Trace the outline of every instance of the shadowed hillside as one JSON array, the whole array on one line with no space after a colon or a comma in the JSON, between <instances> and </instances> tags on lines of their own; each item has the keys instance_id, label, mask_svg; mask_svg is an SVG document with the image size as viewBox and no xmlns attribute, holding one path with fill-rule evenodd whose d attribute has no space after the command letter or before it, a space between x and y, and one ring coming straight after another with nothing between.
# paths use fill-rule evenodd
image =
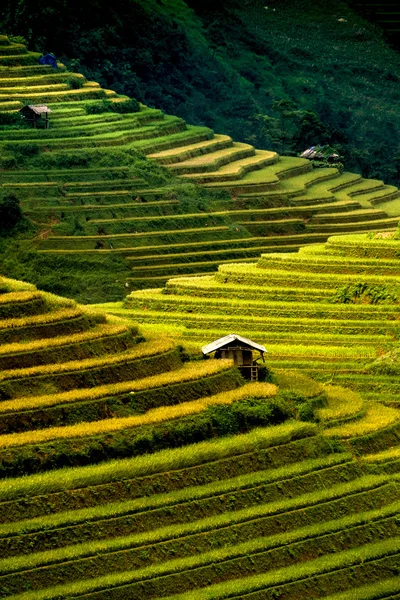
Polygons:
<instances>
[{"instance_id":1,"label":"shadowed hillside","mask_svg":"<svg viewBox=\"0 0 400 600\"><path fill-rule=\"evenodd\" d=\"M396 187L341 170L337 167L313 168L310 161L237 142L206 127L190 126L181 119L147 107L69 72L61 63L55 73L49 66L38 65L38 55L3 37L0 49L0 106L4 122L0 146L0 191L6 202L18 202L26 218L2 239L1 269L7 274L31 280L46 290L91 302L122 299L125 290L163 284L170 276L199 274L215 270L220 263L255 259L262 252L296 250L305 243L325 241L331 233L362 232L396 228L400 211L399 192ZM48 129L34 129L23 123L17 110L31 102L47 103L51 111Z\"/></svg>"},{"instance_id":2,"label":"shadowed hillside","mask_svg":"<svg viewBox=\"0 0 400 600\"><path fill-rule=\"evenodd\" d=\"M70 67L107 88L135 97L145 104L184 118L189 123L210 127L239 141L284 154L301 151L313 143L332 143L341 145L348 170L399 185L399 128L397 112L400 71L399 54L385 44L382 30L361 17L347 1L264 0L211 0L117 0L113 3L89 0L83 4L41 0L4 0L0 9L0 26L6 33L25 36L33 49L39 52L51 51L69 62ZM283 122L279 103L290 101L294 122Z\"/></svg>"},{"instance_id":3,"label":"shadowed hillside","mask_svg":"<svg viewBox=\"0 0 400 600\"><path fill-rule=\"evenodd\" d=\"M399 50L400 48L400 13L398 4L396 0L392 0L377 2L373 0L367 0L363 2L357 2L357 0L353 0L352 3L357 10L364 16L383 29L384 32L389 43Z\"/></svg>"}]
</instances>

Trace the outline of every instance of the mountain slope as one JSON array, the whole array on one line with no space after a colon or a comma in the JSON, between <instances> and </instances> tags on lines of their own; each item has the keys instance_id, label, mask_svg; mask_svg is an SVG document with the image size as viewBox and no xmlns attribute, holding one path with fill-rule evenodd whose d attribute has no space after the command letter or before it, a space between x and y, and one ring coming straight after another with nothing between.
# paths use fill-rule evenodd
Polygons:
<instances>
[{"instance_id":1,"label":"mountain slope","mask_svg":"<svg viewBox=\"0 0 400 600\"><path fill-rule=\"evenodd\" d=\"M399 155L399 128L396 110L400 72L399 54L385 44L381 30L362 18L343 0L334 3L322 0L316 4L295 0L247 1L229 0L222 2L190 1L120 0L112 4L91 0L83 5L66 5L60 0L50 6L44 1L23 0L18 3L6 0L0 10L0 23L8 33L25 35L34 49L40 52L49 50L72 60L71 66L103 86L136 97L144 103L177 115L194 124L207 126L241 141L285 154L290 150L303 150L312 143L325 142L341 144L349 170L355 170L364 176L382 179L395 184L399 183L398 161L392 160ZM288 135L279 113L272 108L275 101L291 101L303 113Z\"/></svg>"},{"instance_id":2,"label":"mountain slope","mask_svg":"<svg viewBox=\"0 0 400 600\"><path fill-rule=\"evenodd\" d=\"M166 335L142 335L135 325L90 311L71 301L37 291L32 285L0 277L0 588L2 598L30 600L85 597L110 599L175 598L223 598L255 593L261 598L295 598L324 597L340 592L365 598L394 597L400 588L394 575L400 561L398 448L393 445L399 430L400 411L371 401L365 402L361 395L337 386L324 386L296 372L277 372L277 383L246 383L231 360L212 360L181 363L185 356ZM319 424L299 421L299 417L319 419Z\"/></svg>"},{"instance_id":3,"label":"mountain slope","mask_svg":"<svg viewBox=\"0 0 400 600\"><path fill-rule=\"evenodd\" d=\"M371 231L396 227L400 210L397 188L376 180L367 180L350 173L340 173L336 167L313 169L309 160L280 156L275 152L255 149L252 145L234 142L229 136L216 135L209 128L189 126L183 120L146 107L70 73L61 64L56 73L49 67L37 65L37 55L3 38L0 57L4 64L0 69L0 105L6 118L27 102L48 102L51 108L50 129L32 129L19 122L4 126L0 143L1 191L5 198L17 198L34 227L14 240L11 232L3 241L2 270L10 275L29 278L48 291L66 294L88 302L119 299L126 288L148 287L179 274L195 274L214 270L220 262L252 260L262 252L273 250L295 250L305 243L325 240L331 232Z\"/></svg>"}]
</instances>

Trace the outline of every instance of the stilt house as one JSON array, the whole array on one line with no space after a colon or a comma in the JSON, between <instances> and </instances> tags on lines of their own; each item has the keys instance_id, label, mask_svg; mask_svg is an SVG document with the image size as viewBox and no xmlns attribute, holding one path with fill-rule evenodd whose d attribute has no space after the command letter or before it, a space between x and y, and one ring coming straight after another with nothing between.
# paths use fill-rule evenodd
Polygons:
<instances>
[{"instance_id":1,"label":"stilt house","mask_svg":"<svg viewBox=\"0 0 400 600\"><path fill-rule=\"evenodd\" d=\"M52 111L45 105L27 105L19 111L27 122L31 123L34 128L49 128L49 115Z\"/></svg>"},{"instance_id":2,"label":"stilt house","mask_svg":"<svg viewBox=\"0 0 400 600\"><path fill-rule=\"evenodd\" d=\"M214 353L214 358L229 358L234 360L234 364L238 367L244 377L252 381L258 381L258 372L259 366L257 362L260 357L264 363L264 355L267 351L265 347L256 343L251 340L236 334L229 334L203 347L202 352L204 357ZM258 351L260 355L257 359L253 359L253 351Z\"/></svg>"}]
</instances>

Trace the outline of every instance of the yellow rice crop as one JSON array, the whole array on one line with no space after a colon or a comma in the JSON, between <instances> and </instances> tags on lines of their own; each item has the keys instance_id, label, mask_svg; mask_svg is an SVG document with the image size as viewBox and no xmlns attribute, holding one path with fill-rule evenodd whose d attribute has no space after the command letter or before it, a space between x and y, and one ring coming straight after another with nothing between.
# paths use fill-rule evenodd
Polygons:
<instances>
[{"instance_id":1,"label":"yellow rice crop","mask_svg":"<svg viewBox=\"0 0 400 600\"><path fill-rule=\"evenodd\" d=\"M332 346L302 345L274 344L269 344L268 347L269 357L275 359L295 356L298 358L308 359L321 357L322 358L328 357L337 358L344 357L371 358L375 358L377 353L375 348L366 346L366 347L359 345L354 347Z\"/></svg>"},{"instance_id":2,"label":"yellow rice crop","mask_svg":"<svg viewBox=\"0 0 400 600\"><path fill-rule=\"evenodd\" d=\"M317 431L315 424L295 421L290 421L271 427L260 427L240 435L213 439L191 445L189 453L187 447L162 450L153 454L149 454L122 459L117 459L98 464L81 467L64 468L47 472L0 480L0 495L1 501L26 496L32 496L105 483L175 470L202 464L209 461L222 460L231 456L236 456L269 447L288 443L293 440L316 435Z\"/></svg>"},{"instance_id":3,"label":"yellow rice crop","mask_svg":"<svg viewBox=\"0 0 400 600\"><path fill-rule=\"evenodd\" d=\"M74 299L70 299L53 294L49 292L40 292L46 303L52 306L56 306L71 307L78 306Z\"/></svg>"},{"instance_id":4,"label":"yellow rice crop","mask_svg":"<svg viewBox=\"0 0 400 600\"><path fill-rule=\"evenodd\" d=\"M106 314L106 318L107 322L112 323L115 325L125 326L123 327L128 328L132 326L132 320L126 318L125 315L118 315ZM88 309L86 309L89 316L101 316L102 313L99 312L94 310Z\"/></svg>"},{"instance_id":5,"label":"yellow rice crop","mask_svg":"<svg viewBox=\"0 0 400 600\"><path fill-rule=\"evenodd\" d=\"M370 403L363 418L357 421L352 421L339 426L328 429L323 433L327 436L332 437L348 438L367 435L367 434L384 429L397 422L400 421L400 410L392 408L376 403Z\"/></svg>"},{"instance_id":6,"label":"yellow rice crop","mask_svg":"<svg viewBox=\"0 0 400 600\"><path fill-rule=\"evenodd\" d=\"M225 274L256 277L267 282L273 273L274 277L279 276L283 280L288 278L288 272L280 269L271 269L261 268L255 263L235 263L221 264L218 268L217 280L220 280ZM318 288L323 288L325 283L335 283L338 285L342 285L346 283L356 283L359 279L359 275L355 274L313 273L307 272L307 280L310 286L315 283ZM380 275L363 275L363 281L378 284L387 284L389 279L392 284L398 283L398 277L394 276ZM291 278L302 279L304 274L300 271L290 271Z\"/></svg>"},{"instance_id":7,"label":"yellow rice crop","mask_svg":"<svg viewBox=\"0 0 400 600\"><path fill-rule=\"evenodd\" d=\"M370 454L363 457L362 458L363 461L370 463L386 462L392 460L400 459L400 446L396 446L398 447L393 447L378 453L374 454Z\"/></svg>"},{"instance_id":8,"label":"yellow rice crop","mask_svg":"<svg viewBox=\"0 0 400 600\"><path fill-rule=\"evenodd\" d=\"M308 397L313 397L317 396L323 392L323 388L321 384L299 371L293 371L279 370L277 373L278 384L281 389L299 393Z\"/></svg>"},{"instance_id":9,"label":"yellow rice crop","mask_svg":"<svg viewBox=\"0 0 400 600\"><path fill-rule=\"evenodd\" d=\"M140 329L146 337L153 336L158 334L162 334L174 336L179 336L187 329L183 326L168 324L159 323L155 324L149 323L140 323ZM198 346L200 355L201 344L199 342ZM129 319L129 312L126 317ZM133 318L130 322L135 322Z\"/></svg>"},{"instance_id":10,"label":"yellow rice crop","mask_svg":"<svg viewBox=\"0 0 400 600\"><path fill-rule=\"evenodd\" d=\"M41 339L32 341L28 343L13 343L0 346L0 355L6 355L27 352L34 352L35 350L39 350L82 342L89 341L109 336L114 336L125 332L127 328L125 326L109 324L104 324L85 332L52 338Z\"/></svg>"},{"instance_id":11,"label":"yellow rice crop","mask_svg":"<svg viewBox=\"0 0 400 600\"><path fill-rule=\"evenodd\" d=\"M70 89L66 83L50 83L44 84L38 83L37 85L27 86L19 86L1 87L1 94L6 94L11 96L15 94L27 94L32 93L36 94L41 92L50 91L62 91Z\"/></svg>"},{"instance_id":12,"label":"yellow rice crop","mask_svg":"<svg viewBox=\"0 0 400 600\"><path fill-rule=\"evenodd\" d=\"M151 339L134 347L126 352L100 357L71 361L63 363L40 365L23 369L13 369L0 372L0 381L8 380L14 378L28 377L38 375L50 374L82 370L130 361L136 358L144 358L167 352L175 347L175 343L170 339L166 337L158 336L157 339ZM0 404L0 413L4 405Z\"/></svg>"},{"instance_id":13,"label":"yellow rice crop","mask_svg":"<svg viewBox=\"0 0 400 600\"><path fill-rule=\"evenodd\" d=\"M1 276L0 277L0 284L6 285L9 290L13 292L28 291L37 291L36 287L32 284L27 283L22 281L11 279Z\"/></svg>"},{"instance_id":14,"label":"yellow rice crop","mask_svg":"<svg viewBox=\"0 0 400 600\"><path fill-rule=\"evenodd\" d=\"M363 408L364 402L361 396L357 393L351 390L338 386L326 385L322 388L326 391L328 399L328 406L318 410L318 414L322 421L327 422L348 418L361 412Z\"/></svg>"},{"instance_id":15,"label":"yellow rice crop","mask_svg":"<svg viewBox=\"0 0 400 600\"><path fill-rule=\"evenodd\" d=\"M187 363L180 369L156 375L138 380L121 382L99 386L89 389L73 390L57 394L38 396L23 397L13 400L5 401L0 403L0 412L6 412L24 410L73 402L81 402L114 395L126 393L133 393L143 390L166 386L175 383L194 380L214 375L230 368L233 366L233 361L229 359L219 359L200 362Z\"/></svg>"},{"instance_id":16,"label":"yellow rice crop","mask_svg":"<svg viewBox=\"0 0 400 600\"><path fill-rule=\"evenodd\" d=\"M33 325L38 325L67 320L75 318L83 314L83 310L77 307L75 308L67 308L56 311L26 317L5 319L0 320L0 329L10 329L23 327Z\"/></svg>"},{"instance_id":17,"label":"yellow rice crop","mask_svg":"<svg viewBox=\"0 0 400 600\"><path fill-rule=\"evenodd\" d=\"M0 436L0 447L6 447L45 442L50 440L82 437L163 422L200 413L209 406L220 404L231 404L236 401L249 397L268 398L276 395L278 389L275 385L267 383L252 383L240 388L208 397L171 406L164 406L150 410L143 415L109 419L87 423L80 423L76 425L52 428Z\"/></svg>"},{"instance_id":18,"label":"yellow rice crop","mask_svg":"<svg viewBox=\"0 0 400 600\"><path fill-rule=\"evenodd\" d=\"M0 294L0 303L3 304L22 302L25 302L29 300L38 299L42 296L39 292L31 291L18 291L16 292L11 292L3 294Z\"/></svg>"},{"instance_id":19,"label":"yellow rice crop","mask_svg":"<svg viewBox=\"0 0 400 600\"><path fill-rule=\"evenodd\" d=\"M52 91L48 92L44 90L42 94L37 92L28 94L19 93L12 96L13 99L20 99L22 100L28 97L37 102L45 102L49 103L53 101L55 102L62 101L68 101L70 96L82 96L82 98L93 92L93 88L88 88L84 88L78 89L56 91ZM0 99L6 99L6 95L0 95ZM104 93L97 98L103 98L105 90L100 90Z\"/></svg>"}]
</instances>

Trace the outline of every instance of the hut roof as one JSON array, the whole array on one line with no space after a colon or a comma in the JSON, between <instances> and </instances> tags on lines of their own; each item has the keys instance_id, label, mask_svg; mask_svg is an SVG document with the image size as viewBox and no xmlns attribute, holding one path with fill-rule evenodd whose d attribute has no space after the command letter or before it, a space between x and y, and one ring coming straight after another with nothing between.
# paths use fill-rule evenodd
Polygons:
<instances>
[{"instance_id":1,"label":"hut roof","mask_svg":"<svg viewBox=\"0 0 400 600\"><path fill-rule=\"evenodd\" d=\"M53 112L45 105L28 105L29 110L30 109L38 115L40 115L44 113L48 113Z\"/></svg>"},{"instance_id":2,"label":"hut roof","mask_svg":"<svg viewBox=\"0 0 400 600\"><path fill-rule=\"evenodd\" d=\"M316 148L315 146L312 147L304 151L300 156L303 158L313 158L315 157L317 153Z\"/></svg>"},{"instance_id":3,"label":"hut roof","mask_svg":"<svg viewBox=\"0 0 400 600\"><path fill-rule=\"evenodd\" d=\"M306 158L310 159L317 158L339 158L339 154L335 153L337 152L332 152L328 154L325 153L324 148L325 147L319 146L313 146L303 152L300 156L302 158Z\"/></svg>"},{"instance_id":4,"label":"hut roof","mask_svg":"<svg viewBox=\"0 0 400 600\"><path fill-rule=\"evenodd\" d=\"M237 334L229 334L229 335L222 337L207 345L202 348L202 354L208 354L225 346L233 341L237 340L248 346L257 350L262 353L267 352L265 347L256 343L249 339L244 337Z\"/></svg>"}]
</instances>

